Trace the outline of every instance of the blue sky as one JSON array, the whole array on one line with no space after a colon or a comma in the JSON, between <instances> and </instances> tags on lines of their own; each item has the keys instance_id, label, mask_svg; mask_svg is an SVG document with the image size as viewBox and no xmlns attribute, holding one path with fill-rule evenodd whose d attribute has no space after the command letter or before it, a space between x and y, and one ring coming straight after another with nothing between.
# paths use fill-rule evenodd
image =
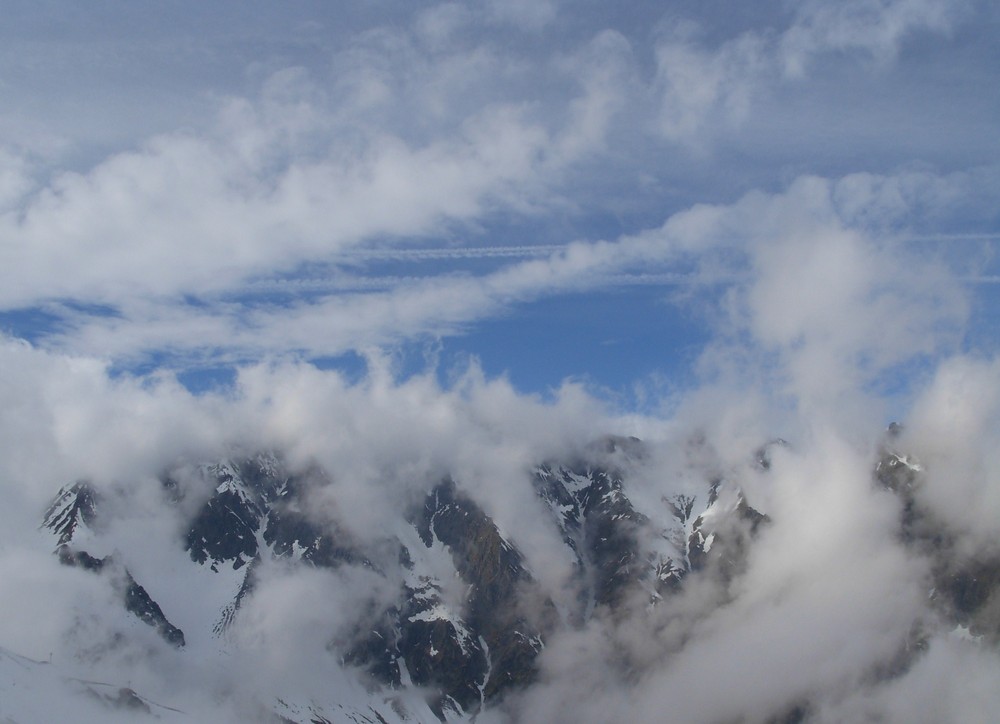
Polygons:
<instances>
[{"instance_id":1,"label":"blue sky","mask_svg":"<svg viewBox=\"0 0 1000 724\"><path fill-rule=\"evenodd\" d=\"M627 408L722 375L752 385L810 374L838 376L846 363L865 385L905 395L906 383L883 384L886 377L911 376L951 353L994 353L1000 301L1000 149L999 8L976 0L851 0L847 2L535 2L402 3L380 0L363 4L173 3L152 7L124 3L8 2L0 54L0 324L5 334L57 354L100 359L115 374L174 373L196 392L230 384L239 365L293 360L357 374L373 351L395 360L401 375L435 366L441 377L475 357L489 376L506 374L520 391L547 394L570 378Z\"/></svg>"}]
</instances>

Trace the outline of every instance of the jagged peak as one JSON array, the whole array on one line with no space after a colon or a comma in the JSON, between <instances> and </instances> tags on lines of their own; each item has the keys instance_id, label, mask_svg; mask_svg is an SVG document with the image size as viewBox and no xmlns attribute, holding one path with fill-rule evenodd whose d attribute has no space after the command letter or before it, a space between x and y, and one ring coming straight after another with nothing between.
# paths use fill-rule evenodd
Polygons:
<instances>
[{"instance_id":1,"label":"jagged peak","mask_svg":"<svg viewBox=\"0 0 1000 724\"><path fill-rule=\"evenodd\" d=\"M55 497L43 516L42 527L51 530L57 537L57 547L70 543L77 535L80 529L89 529L95 522L99 500L99 495L87 481L77 481L63 487Z\"/></svg>"}]
</instances>

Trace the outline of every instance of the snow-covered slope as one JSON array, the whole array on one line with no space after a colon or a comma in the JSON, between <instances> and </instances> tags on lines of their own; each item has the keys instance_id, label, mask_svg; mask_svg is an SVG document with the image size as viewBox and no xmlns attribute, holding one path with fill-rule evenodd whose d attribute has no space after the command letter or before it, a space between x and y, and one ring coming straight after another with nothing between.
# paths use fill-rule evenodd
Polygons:
<instances>
[{"instance_id":1,"label":"snow-covered slope","mask_svg":"<svg viewBox=\"0 0 1000 724\"><path fill-rule=\"evenodd\" d=\"M92 680L69 674L50 662L34 660L0 647L0 720L6 724L33 724L41 722L125 722L145 718L166 722L192 721L188 715L172 707L154 702L125 685Z\"/></svg>"}]
</instances>

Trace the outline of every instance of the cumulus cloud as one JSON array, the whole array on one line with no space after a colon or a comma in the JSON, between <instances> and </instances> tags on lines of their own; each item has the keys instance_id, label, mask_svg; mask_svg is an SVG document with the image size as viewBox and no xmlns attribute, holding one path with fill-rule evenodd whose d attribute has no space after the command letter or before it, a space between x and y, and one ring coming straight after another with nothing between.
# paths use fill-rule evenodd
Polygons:
<instances>
[{"instance_id":1,"label":"cumulus cloud","mask_svg":"<svg viewBox=\"0 0 1000 724\"><path fill-rule=\"evenodd\" d=\"M240 158L239 137L214 140L180 136L158 137L142 150L113 157L86 175L65 173L18 214L5 216L5 265L22 271L21 282L13 277L5 287L5 306L14 307L40 300L63 297L117 304L127 300L224 290L265 269L292 269L305 258L323 257L371 235L424 234L445 218L462 218L479 213L485 196L501 192L499 185L523 178L546 134L521 122L515 109L469 120L460 139L414 148L391 136L377 139L366 149L353 150L353 158L294 164L274 179L262 179L256 168L274 148L269 142L250 158Z\"/></svg>"}]
</instances>

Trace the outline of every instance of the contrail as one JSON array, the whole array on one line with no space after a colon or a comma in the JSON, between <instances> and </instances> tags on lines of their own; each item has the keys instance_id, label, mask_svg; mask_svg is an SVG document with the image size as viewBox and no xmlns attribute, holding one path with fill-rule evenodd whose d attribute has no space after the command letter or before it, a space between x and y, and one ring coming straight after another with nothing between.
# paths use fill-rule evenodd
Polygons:
<instances>
[{"instance_id":1,"label":"contrail","mask_svg":"<svg viewBox=\"0 0 1000 724\"><path fill-rule=\"evenodd\" d=\"M566 248L564 244L541 245L496 246L476 247L434 247L399 249L361 249L347 251L341 254L341 258L363 260L383 260L416 261L446 259L463 259L509 257L524 257L545 256Z\"/></svg>"},{"instance_id":2,"label":"contrail","mask_svg":"<svg viewBox=\"0 0 1000 724\"><path fill-rule=\"evenodd\" d=\"M1000 240L1000 232L994 232L992 233L984 232L982 233L941 233L929 234L909 235L902 237L902 241L983 241Z\"/></svg>"}]
</instances>

